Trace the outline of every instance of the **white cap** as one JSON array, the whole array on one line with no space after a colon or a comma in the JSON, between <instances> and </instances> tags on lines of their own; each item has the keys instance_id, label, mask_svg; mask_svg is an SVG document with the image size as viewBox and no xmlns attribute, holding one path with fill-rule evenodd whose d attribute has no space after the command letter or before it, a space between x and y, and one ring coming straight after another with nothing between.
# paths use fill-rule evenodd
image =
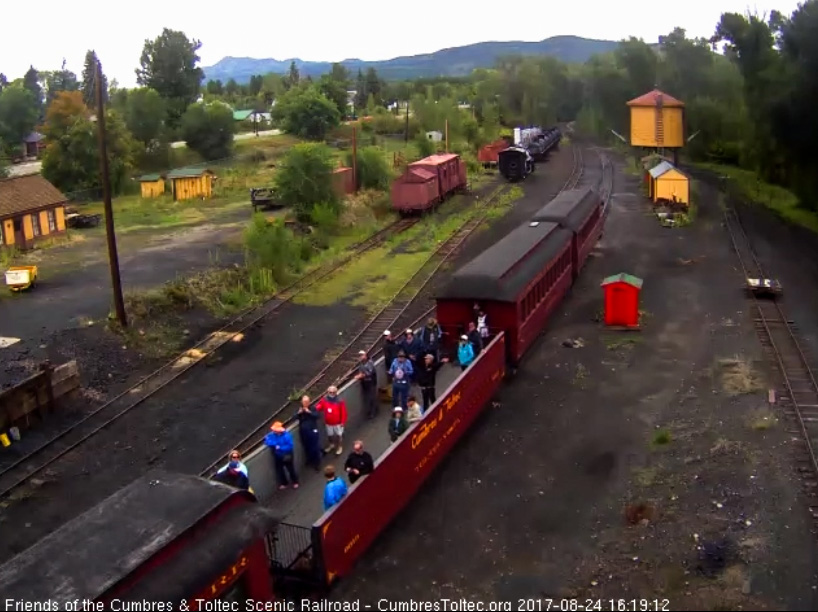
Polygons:
<instances>
[{"instance_id":1,"label":"white cap","mask_svg":"<svg viewBox=\"0 0 818 612\"><path fill-rule=\"evenodd\" d=\"M358 354L362 356L367 354L366 351L362 350L359 350Z\"/></svg>"},{"instance_id":2,"label":"white cap","mask_svg":"<svg viewBox=\"0 0 818 612\"><path fill-rule=\"evenodd\" d=\"M468 340L468 336L466 335L461 335L461 339L464 340Z\"/></svg>"},{"instance_id":3,"label":"white cap","mask_svg":"<svg viewBox=\"0 0 818 612\"><path fill-rule=\"evenodd\" d=\"M393 408L393 412L403 412L403 408L399 406Z\"/></svg>"},{"instance_id":4,"label":"white cap","mask_svg":"<svg viewBox=\"0 0 818 612\"><path fill-rule=\"evenodd\" d=\"M391 332L389 330L385 330L383 333L384 337L385 336L391 335Z\"/></svg>"},{"instance_id":5,"label":"white cap","mask_svg":"<svg viewBox=\"0 0 818 612\"><path fill-rule=\"evenodd\" d=\"M412 329L410 328L408 328L405 333L409 334L413 334L414 333Z\"/></svg>"}]
</instances>

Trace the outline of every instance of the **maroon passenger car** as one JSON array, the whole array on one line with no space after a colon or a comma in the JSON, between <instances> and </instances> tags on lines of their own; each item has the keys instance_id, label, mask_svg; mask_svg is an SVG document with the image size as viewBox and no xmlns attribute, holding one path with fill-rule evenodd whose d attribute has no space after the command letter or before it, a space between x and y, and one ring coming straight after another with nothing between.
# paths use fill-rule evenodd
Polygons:
<instances>
[{"instance_id":1,"label":"maroon passenger car","mask_svg":"<svg viewBox=\"0 0 818 612\"><path fill-rule=\"evenodd\" d=\"M573 233L572 244L572 257L573 279L576 280L590 253L601 237L605 220L603 214L604 202L598 193L592 189L587 187L578 189L562 191L533 217L532 222L542 222L557 223L562 227L569 230Z\"/></svg>"},{"instance_id":2,"label":"maroon passenger car","mask_svg":"<svg viewBox=\"0 0 818 612\"><path fill-rule=\"evenodd\" d=\"M514 367L545 326L547 319L572 284L571 255L572 233L554 223L531 223L519 227L453 274L449 282L436 296L438 321L450 338L457 338L474 315L473 306L477 302L487 315L489 328L492 334L502 331L506 334L507 358Z\"/></svg>"}]
</instances>

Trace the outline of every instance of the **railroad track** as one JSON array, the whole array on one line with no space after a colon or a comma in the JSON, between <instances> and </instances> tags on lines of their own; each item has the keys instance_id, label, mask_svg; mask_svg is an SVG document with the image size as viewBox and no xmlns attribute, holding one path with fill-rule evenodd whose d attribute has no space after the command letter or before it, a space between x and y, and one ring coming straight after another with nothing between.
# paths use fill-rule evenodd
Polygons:
<instances>
[{"instance_id":1,"label":"railroad track","mask_svg":"<svg viewBox=\"0 0 818 612\"><path fill-rule=\"evenodd\" d=\"M418 296L434 277L443 264L447 262L464 242L485 220L490 204L509 189L510 185L504 184L482 201L473 214L452 236L438 247L416 273L397 293L387 305L367 322L364 327L342 350L340 354L303 387L303 392L315 400L322 395L327 387L332 384L339 386L351 378L358 359L358 350L366 350L369 356L375 359L383 352L377 345L385 329L393 329L398 333L408 327L415 328L435 312L435 305L427 309L410 323L406 324L407 311ZM294 402L287 401L234 447L245 455L261 443L273 418L290 423L295 414ZM582 148L574 146L572 150L573 162L571 174L559 191L575 188L583 176L584 170ZM199 473L208 478L222 464L224 454Z\"/></svg>"},{"instance_id":2,"label":"railroad track","mask_svg":"<svg viewBox=\"0 0 818 612\"><path fill-rule=\"evenodd\" d=\"M241 335L289 302L300 293L324 279L357 257L386 242L389 238L405 231L418 222L419 218L408 218L398 220L348 248L347 253L341 260L307 273L263 303L242 313L173 360L165 364L32 451L5 468L0 474L0 500L55 462L121 418L229 342L241 339Z\"/></svg>"},{"instance_id":3,"label":"railroad track","mask_svg":"<svg viewBox=\"0 0 818 612\"><path fill-rule=\"evenodd\" d=\"M762 299L753 295L755 311L754 325L765 351L779 369L783 385L782 393L778 400L786 414L794 419L796 426L795 434L800 435L802 451L796 460L806 488L810 496L809 509L814 520L818 521L818 459L815 452L818 441L818 384L807 356L797 337L797 332L794 322L788 319L779 301ZM740 220L735 210L728 206L725 210L725 223L745 278L767 278Z\"/></svg>"}]
</instances>

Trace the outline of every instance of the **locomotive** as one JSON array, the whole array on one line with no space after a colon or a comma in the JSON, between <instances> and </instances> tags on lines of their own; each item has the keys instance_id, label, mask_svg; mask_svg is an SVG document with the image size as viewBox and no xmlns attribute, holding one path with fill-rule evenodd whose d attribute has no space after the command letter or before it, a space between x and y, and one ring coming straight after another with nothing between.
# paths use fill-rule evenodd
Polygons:
<instances>
[{"instance_id":1,"label":"locomotive","mask_svg":"<svg viewBox=\"0 0 818 612\"><path fill-rule=\"evenodd\" d=\"M498 153L498 165L500 172L506 180L513 182L520 181L534 171L536 162L545 160L549 152L558 146L562 136L560 130L554 127L543 130L537 126L523 129L515 128L515 145Z\"/></svg>"},{"instance_id":2,"label":"locomotive","mask_svg":"<svg viewBox=\"0 0 818 612\"><path fill-rule=\"evenodd\" d=\"M527 149L519 146L512 146L498 153L498 163L499 171L506 180L510 182L515 182L523 180L534 171L534 161Z\"/></svg>"}]
</instances>

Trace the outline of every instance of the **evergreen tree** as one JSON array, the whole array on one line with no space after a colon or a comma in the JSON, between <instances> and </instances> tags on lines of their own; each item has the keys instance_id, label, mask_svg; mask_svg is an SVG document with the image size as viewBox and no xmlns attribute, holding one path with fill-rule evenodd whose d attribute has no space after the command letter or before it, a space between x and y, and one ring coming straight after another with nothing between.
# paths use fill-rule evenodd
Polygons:
<instances>
[{"instance_id":1,"label":"evergreen tree","mask_svg":"<svg viewBox=\"0 0 818 612\"><path fill-rule=\"evenodd\" d=\"M43 90L39 82L39 73L32 65L23 77L23 87L32 94L38 114L41 115L43 110Z\"/></svg>"},{"instance_id":2,"label":"evergreen tree","mask_svg":"<svg viewBox=\"0 0 818 612\"><path fill-rule=\"evenodd\" d=\"M82 83L80 88L82 92L84 103L90 108L96 108L96 65L99 60L94 50L90 50L86 53L82 77ZM108 102L108 85L107 78L103 72L102 76L103 96L104 104Z\"/></svg>"},{"instance_id":3,"label":"evergreen tree","mask_svg":"<svg viewBox=\"0 0 818 612\"><path fill-rule=\"evenodd\" d=\"M358 112L366 107L368 95L366 80L361 70L359 68L356 80L356 92L354 100L354 106L357 114Z\"/></svg>"}]
</instances>

